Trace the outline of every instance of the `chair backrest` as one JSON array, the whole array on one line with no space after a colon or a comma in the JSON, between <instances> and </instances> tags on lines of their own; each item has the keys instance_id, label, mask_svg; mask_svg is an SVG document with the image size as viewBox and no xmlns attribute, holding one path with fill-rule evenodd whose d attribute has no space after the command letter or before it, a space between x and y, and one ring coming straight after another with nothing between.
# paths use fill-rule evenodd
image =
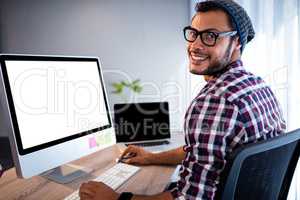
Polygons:
<instances>
[{"instance_id":1,"label":"chair backrest","mask_svg":"<svg viewBox=\"0 0 300 200\"><path fill-rule=\"evenodd\" d=\"M269 200L286 199L295 169L299 158L300 150L300 129L288 133L268 140L246 145L236 150L230 154L227 165L221 175L220 185L218 188L216 199L229 200L237 199L238 200Z\"/></svg>"}]
</instances>

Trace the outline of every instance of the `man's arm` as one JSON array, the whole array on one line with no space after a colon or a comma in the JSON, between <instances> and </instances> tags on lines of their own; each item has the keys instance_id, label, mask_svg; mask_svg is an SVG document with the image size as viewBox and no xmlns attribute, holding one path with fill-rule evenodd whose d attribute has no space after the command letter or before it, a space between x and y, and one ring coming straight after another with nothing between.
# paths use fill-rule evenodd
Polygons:
<instances>
[{"instance_id":1,"label":"man's arm","mask_svg":"<svg viewBox=\"0 0 300 200\"><path fill-rule=\"evenodd\" d=\"M171 150L159 153L153 154L152 159L153 159L152 162L153 164L162 165L176 165L181 164L183 160L185 157L186 153L183 148L183 146L176 149Z\"/></svg>"},{"instance_id":2,"label":"man's arm","mask_svg":"<svg viewBox=\"0 0 300 200\"><path fill-rule=\"evenodd\" d=\"M125 159L125 163L130 164L148 165L152 164L159 165L174 165L181 164L182 161L185 157L186 152L183 150L183 146L176 149L170 150L165 152L157 153L153 153L145 151L144 149L136 146L130 146L123 152L124 153L120 156L123 157L127 155L134 155L134 156L126 160Z\"/></svg>"},{"instance_id":3,"label":"man's arm","mask_svg":"<svg viewBox=\"0 0 300 200\"><path fill-rule=\"evenodd\" d=\"M187 145L185 149L188 153L182 164L179 181L176 188L171 191L173 198L186 199L190 197L193 199L215 199L218 183L220 179L220 175L224 168L226 163L226 156L234 146L241 141L238 137L242 137L244 134L242 121L240 121L239 108L234 104L226 100L225 98L210 94L208 95L199 97L191 106L187 114L186 123L187 136L186 139Z\"/></svg>"}]
</instances>

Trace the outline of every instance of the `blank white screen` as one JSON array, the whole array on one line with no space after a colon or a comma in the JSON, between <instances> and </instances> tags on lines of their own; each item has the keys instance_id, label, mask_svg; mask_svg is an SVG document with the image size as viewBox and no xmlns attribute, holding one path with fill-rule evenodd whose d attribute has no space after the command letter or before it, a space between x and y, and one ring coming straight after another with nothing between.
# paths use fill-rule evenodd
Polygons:
<instances>
[{"instance_id":1,"label":"blank white screen","mask_svg":"<svg viewBox=\"0 0 300 200\"><path fill-rule=\"evenodd\" d=\"M109 125L109 121L106 109L105 104L100 76L98 69L97 62L89 61L5 61L18 124L22 143L24 149L32 147L69 136L85 131L104 126Z\"/></svg>"}]
</instances>

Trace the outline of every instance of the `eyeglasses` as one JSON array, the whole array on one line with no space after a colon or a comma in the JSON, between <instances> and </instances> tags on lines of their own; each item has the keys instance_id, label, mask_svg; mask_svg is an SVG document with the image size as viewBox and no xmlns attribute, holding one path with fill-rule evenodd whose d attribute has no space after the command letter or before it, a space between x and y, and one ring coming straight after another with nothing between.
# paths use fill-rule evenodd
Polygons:
<instances>
[{"instance_id":1,"label":"eyeglasses","mask_svg":"<svg viewBox=\"0 0 300 200\"><path fill-rule=\"evenodd\" d=\"M199 31L189 26L183 29L185 40L189 42L194 42L197 38L199 34L203 44L210 47L215 46L216 42L219 37L229 37L233 36L237 34L237 31L220 32L220 33L215 32L211 31Z\"/></svg>"}]
</instances>

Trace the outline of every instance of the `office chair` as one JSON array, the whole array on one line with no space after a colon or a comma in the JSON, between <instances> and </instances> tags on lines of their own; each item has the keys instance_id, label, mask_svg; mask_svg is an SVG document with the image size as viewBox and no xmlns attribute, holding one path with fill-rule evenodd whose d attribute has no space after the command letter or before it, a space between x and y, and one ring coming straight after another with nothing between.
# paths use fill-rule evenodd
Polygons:
<instances>
[{"instance_id":1,"label":"office chair","mask_svg":"<svg viewBox=\"0 0 300 200\"><path fill-rule=\"evenodd\" d=\"M230 200L283 200L287 199L288 192L299 157L300 151L300 129L288 133L271 139L252 144L249 144L239 148L229 155L228 163L221 175L220 185L218 188L215 199Z\"/></svg>"}]
</instances>

